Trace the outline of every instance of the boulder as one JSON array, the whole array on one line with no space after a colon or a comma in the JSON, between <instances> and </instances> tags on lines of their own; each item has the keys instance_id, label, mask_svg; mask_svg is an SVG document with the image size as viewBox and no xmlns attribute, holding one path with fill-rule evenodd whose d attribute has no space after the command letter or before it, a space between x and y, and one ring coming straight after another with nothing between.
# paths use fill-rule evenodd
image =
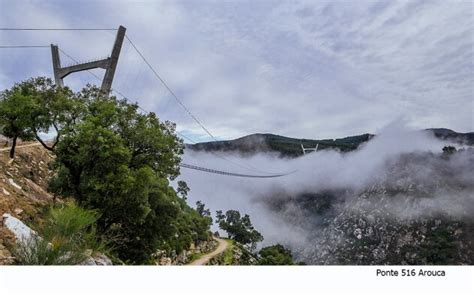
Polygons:
<instances>
[{"instance_id":1,"label":"boulder","mask_svg":"<svg viewBox=\"0 0 474 295\"><path fill-rule=\"evenodd\" d=\"M5 196L10 196L10 193L4 188L2 188L2 191Z\"/></svg>"},{"instance_id":2,"label":"boulder","mask_svg":"<svg viewBox=\"0 0 474 295\"><path fill-rule=\"evenodd\" d=\"M113 265L111 259L104 254L99 252L92 254L92 251L89 251L90 255L85 261L80 264L83 265L87 265L106 266Z\"/></svg>"},{"instance_id":3,"label":"boulder","mask_svg":"<svg viewBox=\"0 0 474 295\"><path fill-rule=\"evenodd\" d=\"M14 187L19 190L22 190L21 186L20 186L16 183L15 182L12 178L9 178L8 180L10 184Z\"/></svg>"},{"instance_id":4,"label":"boulder","mask_svg":"<svg viewBox=\"0 0 474 295\"><path fill-rule=\"evenodd\" d=\"M18 219L7 213L3 214L3 225L15 235L17 242L23 243L27 243L29 241L34 238L39 238L38 234L33 230Z\"/></svg>"}]
</instances>

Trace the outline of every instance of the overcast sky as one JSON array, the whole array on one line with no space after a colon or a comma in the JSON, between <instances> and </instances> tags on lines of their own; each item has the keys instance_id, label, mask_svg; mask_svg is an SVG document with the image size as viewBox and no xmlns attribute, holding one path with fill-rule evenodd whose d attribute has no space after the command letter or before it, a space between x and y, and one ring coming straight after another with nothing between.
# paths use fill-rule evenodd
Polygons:
<instances>
[{"instance_id":1,"label":"overcast sky","mask_svg":"<svg viewBox=\"0 0 474 295\"><path fill-rule=\"evenodd\" d=\"M234 1L40 1L0 0L0 27L30 28L114 28L124 24L129 36L187 106L217 138L228 139L259 132L268 132L295 137L316 138L330 138L369 132L373 133L392 121L403 118L414 128L445 127L462 132L474 131L474 63L473 57L474 31L474 2L470 1ZM149 111L154 111L163 119L176 122L179 130L198 141L209 139L158 82L130 46L125 41L113 86ZM0 45L48 45L53 42L75 59L86 60L107 56L116 37L113 31L72 32L0 31ZM52 77L51 53L48 48L33 49L0 49L0 89L10 88L15 82L39 75ZM85 83L98 83L92 76L85 72L66 77L65 84L79 90ZM61 56L63 66L72 62L65 56ZM96 74L103 75L103 70L96 70Z\"/></svg>"}]
</instances>

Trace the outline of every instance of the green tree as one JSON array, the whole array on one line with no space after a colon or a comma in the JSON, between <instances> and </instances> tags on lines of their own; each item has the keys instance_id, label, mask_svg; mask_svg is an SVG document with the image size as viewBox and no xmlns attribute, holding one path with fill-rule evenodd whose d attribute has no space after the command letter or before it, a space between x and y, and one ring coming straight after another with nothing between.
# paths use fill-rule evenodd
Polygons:
<instances>
[{"instance_id":1,"label":"green tree","mask_svg":"<svg viewBox=\"0 0 474 295\"><path fill-rule=\"evenodd\" d=\"M73 97L72 91L66 87L62 88L56 88L51 79L42 77L27 80L16 84L10 89L3 91L0 96L0 126L2 126L2 134L12 139L13 143L10 155L13 159L14 155L17 139L28 140L37 139L47 150L53 150L59 141L63 129L74 121L77 115L81 102ZM39 135L42 132L48 134L53 127L56 134L51 146L46 144Z\"/></svg>"},{"instance_id":2,"label":"green tree","mask_svg":"<svg viewBox=\"0 0 474 295\"><path fill-rule=\"evenodd\" d=\"M20 91L14 89L3 91L0 95L0 123L1 133L5 136L12 139L12 145L10 151L10 158L14 158L17 141L19 139L25 140L25 141L34 139L35 135L31 127L33 124L30 111L38 108L31 96L25 94Z\"/></svg>"},{"instance_id":3,"label":"green tree","mask_svg":"<svg viewBox=\"0 0 474 295\"><path fill-rule=\"evenodd\" d=\"M454 154L457 151L455 147L453 146L445 146L444 148L443 146L442 152L443 150L443 154L448 155Z\"/></svg>"},{"instance_id":4,"label":"green tree","mask_svg":"<svg viewBox=\"0 0 474 295\"><path fill-rule=\"evenodd\" d=\"M63 130L75 122L77 118L83 115L84 107L83 101L77 98L73 92L67 87L57 87L53 84L52 79L40 77L34 78L20 84L25 91L29 92L38 107L35 111L31 113L32 119L32 129L35 135L35 139L39 141L44 148L53 151L61 138ZM52 129L56 135L49 146L39 135L39 133L51 133Z\"/></svg>"},{"instance_id":5,"label":"green tree","mask_svg":"<svg viewBox=\"0 0 474 295\"><path fill-rule=\"evenodd\" d=\"M98 210L100 214L97 224L97 229L112 245L120 259L133 263L146 263L157 248L179 251L187 247L194 240L206 237L209 225L196 211L189 207L183 199L179 198L169 181L175 178L179 173L180 156L183 151L182 142L175 136L173 123L159 121L155 114L142 114L138 112L138 106L112 97L108 98L101 96L98 87L88 87L76 96L85 104L85 111L74 122L63 129L62 138L55 148L56 160L54 166L57 172L50 184L50 191L62 196L73 196L81 206Z\"/></svg>"},{"instance_id":6,"label":"green tree","mask_svg":"<svg viewBox=\"0 0 474 295\"><path fill-rule=\"evenodd\" d=\"M180 195L183 200L187 200L187 195L190 190L190 189L187 185L185 181L178 181L177 184L177 191L178 195Z\"/></svg>"},{"instance_id":7,"label":"green tree","mask_svg":"<svg viewBox=\"0 0 474 295\"><path fill-rule=\"evenodd\" d=\"M294 263L291 251L279 244L274 245L262 248L259 252L259 256L258 263L261 265L293 265Z\"/></svg>"},{"instance_id":8,"label":"green tree","mask_svg":"<svg viewBox=\"0 0 474 295\"><path fill-rule=\"evenodd\" d=\"M199 214L204 217L210 217L211 215L210 210L205 208L205 204L203 202L199 201L197 201L196 204L196 209Z\"/></svg>"},{"instance_id":9,"label":"green tree","mask_svg":"<svg viewBox=\"0 0 474 295\"><path fill-rule=\"evenodd\" d=\"M257 242L263 241L263 236L256 230L254 228L251 222L249 215L245 214L242 218L239 211L235 210L228 210L224 215L220 209L216 213L217 222L220 228L228 233L229 237L230 238L244 245L249 245L251 250L254 250Z\"/></svg>"}]
</instances>

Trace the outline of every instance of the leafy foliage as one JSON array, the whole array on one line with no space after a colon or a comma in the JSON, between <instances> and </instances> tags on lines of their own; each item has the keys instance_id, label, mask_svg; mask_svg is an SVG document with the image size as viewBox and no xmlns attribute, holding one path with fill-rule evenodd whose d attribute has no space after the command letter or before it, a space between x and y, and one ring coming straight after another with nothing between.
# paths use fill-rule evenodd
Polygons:
<instances>
[{"instance_id":1,"label":"leafy foliage","mask_svg":"<svg viewBox=\"0 0 474 295\"><path fill-rule=\"evenodd\" d=\"M229 237L230 238L244 245L249 245L252 250L256 248L256 243L263 241L263 236L256 230L254 228L250 220L249 215L245 214L242 218L239 211L233 210L229 210L224 214L219 209L216 213L217 222L220 228L228 233Z\"/></svg>"},{"instance_id":2,"label":"leafy foliage","mask_svg":"<svg viewBox=\"0 0 474 295\"><path fill-rule=\"evenodd\" d=\"M189 246L191 242L204 241L208 240L210 235L209 230L212 220L210 217L204 217L200 215L197 211L188 206L184 200L178 199L181 209L176 220L176 229L177 231L174 237L172 237L169 243L172 249L179 253L181 251ZM166 248L165 246L160 248Z\"/></svg>"},{"instance_id":3,"label":"leafy foliage","mask_svg":"<svg viewBox=\"0 0 474 295\"><path fill-rule=\"evenodd\" d=\"M177 191L178 195L182 197L185 201L187 199L187 195L190 190L191 189L187 186L186 182L182 181L178 181L177 184Z\"/></svg>"},{"instance_id":4,"label":"leafy foliage","mask_svg":"<svg viewBox=\"0 0 474 295\"><path fill-rule=\"evenodd\" d=\"M57 172L50 184L50 190L58 195L74 197L81 206L98 210L101 215L97 222L98 230L112 245L120 259L132 263L143 263L148 261L156 248L179 251L189 246L193 240L207 238L209 222L186 204L185 200L178 197L176 191L170 186L169 179L174 179L179 173L180 156L182 152L182 143L174 133L175 125L168 122L160 122L154 113L140 114L137 105L113 98L102 97L98 88L88 87L76 96L84 103L84 113L62 131L62 139L55 148L56 158L54 166ZM189 189L184 189L179 192L184 196Z\"/></svg>"},{"instance_id":5,"label":"leafy foliage","mask_svg":"<svg viewBox=\"0 0 474 295\"><path fill-rule=\"evenodd\" d=\"M74 121L79 111L80 102L75 99L71 90L67 88L56 88L50 78L39 77L27 80L16 84L10 89L3 91L0 95L0 126L2 126L2 135L13 139L13 143L10 156L14 158L15 147L17 139L28 140L37 139L43 146L49 150L53 150L60 138L62 129L73 121ZM57 135L51 147L49 146L40 138L39 133L43 132L47 132L53 127Z\"/></svg>"},{"instance_id":6,"label":"leafy foliage","mask_svg":"<svg viewBox=\"0 0 474 295\"><path fill-rule=\"evenodd\" d=\"M1 133L5 136L14 139L10 153L10 157L14 158L17 139L30 140L34 138L34 134L31 128L32 124L32 120L30 114L30 110L37 108L37 106L30 96L24 94L19 91L5 91L1 93L0 100L0 121Z\"/></svg>"},{"instance_id":7,"label":"leafy foliage","mask_svg":"<svg viewBox=\"0 0 474 295\"><path fill-rule=\"evenodd\" d=\"M258 261L259 265L293 265L294 263L291 251L285 248L279 244L274 245L262 248L259 252L260 257Z\"/></svg>"},{"instance_id":8,"label":"leafy foliage","mask_svg":"<svg viewBox=\"0 0 474 295\"><path fill-rule=\"evenodd\" d=\"M210 210L205 208L205 204L200 201L197 201L196 204L196 209L199 214L204 217L210 217L211 215ZM212 218L211 219L212 221Z\"/></svg>"}]
</instances>

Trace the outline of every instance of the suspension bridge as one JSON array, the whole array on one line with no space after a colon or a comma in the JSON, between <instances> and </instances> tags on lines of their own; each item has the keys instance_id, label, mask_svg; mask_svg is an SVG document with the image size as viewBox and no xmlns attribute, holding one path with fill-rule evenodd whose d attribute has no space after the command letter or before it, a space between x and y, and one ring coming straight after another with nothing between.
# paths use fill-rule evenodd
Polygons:
<instances>
[{"instance_id":1,"label":"suspension bridge","mask_svg":"<svg viewBox=\"0 0 474 295\"><path fill-rule=\"evenodd\" d=\"M175 93L135 44L130 37L122 25L118 29L102 28L0 28L0 31L117 31L117 36L110 57L84 62L80 62L62 49L55 45L8 45L0 44L0 49L16 49L39 48L51 48L53 64L53 69L56 85L63 86L63 78L72 73L82 71L86 71L90 74L97 80L102 82L101 90L107 94L114 92L123 98L129 100L122 92L112 87L112 83L120 54L124 39L128 42L153 74L153 75L164 87L171 95L185 112L207 135L215 141L218 141L214 135L205 126L190 110ZM185 163L180 164L180 168L190 169L202 172L234 177L255 178L274 178L286 176L295 172L295 171L283 173L271 173L260 170L250 165L233 161L222 155L214 152L210 152L215 156L232 164L253 172L251 174L226 171ZM59 51L74 63L65 67L61 67L60 56ZM96 68L101 68L106 70L103 80L90 70ZM178 135L195 144L196 142L182 133L177 131ZM139 106L141 111L148 113L148 111Z\"/></svg>"}]
</instances>

